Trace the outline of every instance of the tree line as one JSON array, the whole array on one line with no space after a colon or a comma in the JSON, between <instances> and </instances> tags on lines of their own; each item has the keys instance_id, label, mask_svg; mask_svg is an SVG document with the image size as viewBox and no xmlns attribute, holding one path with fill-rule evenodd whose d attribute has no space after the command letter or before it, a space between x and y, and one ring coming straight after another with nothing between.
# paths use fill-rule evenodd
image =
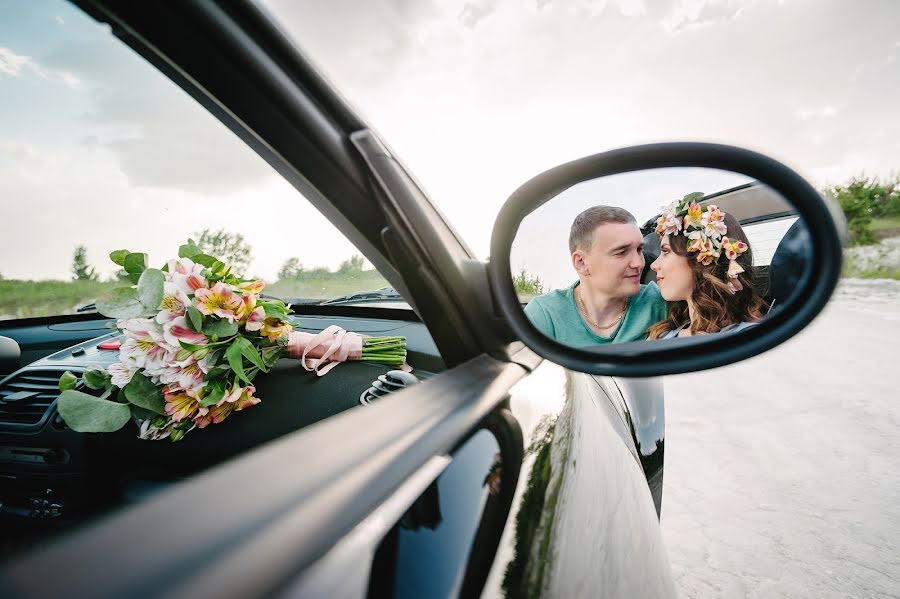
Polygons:
<instances>
[{"instance_id":1,"label":"tree line","mask_svg":"<svg viewBox=\"0 0 900 599\"><path fill-rule=\"evenodd\" d=\"M213 230L206 229L194 233L196 244L205 254L215 256L231 266L236 273L246 274L252 259L252 247L241 234L230 232L224 229ZM334 274L329 269L322 267L305 268L298 257L290 257L283 263L277 274L279 280L298 280L304 277L326 274ZM99 281L100 277L96 270L89 264L87 257L87 249L85 245L77 245L74 251L71 270L73 280L84 281ZM336 272L343 275L364 272L365 259L359 255L354 255L342 262ZM122 280L128 279L127 272L121 270L116 273L115 278Z\"/></svg>"}]
</instances>

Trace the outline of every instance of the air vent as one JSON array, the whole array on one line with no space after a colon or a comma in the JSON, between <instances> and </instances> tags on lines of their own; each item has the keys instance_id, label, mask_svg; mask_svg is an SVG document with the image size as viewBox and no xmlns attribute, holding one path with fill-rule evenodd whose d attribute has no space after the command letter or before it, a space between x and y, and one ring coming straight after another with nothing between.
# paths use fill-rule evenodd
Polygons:
<instances>
[{"instance_id":1,"label":"air vent","mask_svg":"<svg viewBox=\"0 0 900 599\"><path fill-rule=\"evenodd\" d=\"M26 371L15 374L0 386L0 425L10 424L17 425L34 425L40 422L59 394L58 382L62 372L56 371Z\"/></svg>"},{"instance_id":2,"label":"air vent","mask_svg":"<svg viewBox=\"0 0 900 599\"><path fill-rule=\"evenodd\" d=\"M377 399L394 391L401 389L419 382L417 377L409 373L399 370L392 370L378 377L360 396L360 404L367 405Z\"/></svg>"}]
</instances>

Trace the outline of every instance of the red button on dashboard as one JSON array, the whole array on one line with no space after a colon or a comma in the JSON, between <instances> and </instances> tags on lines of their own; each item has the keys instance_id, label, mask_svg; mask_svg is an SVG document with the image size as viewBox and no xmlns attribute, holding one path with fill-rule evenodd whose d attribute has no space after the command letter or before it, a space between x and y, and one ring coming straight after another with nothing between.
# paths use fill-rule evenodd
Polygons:
<instances>
[{"instance_id":1,"label":"red button on dashboard","mask_svg":"<svg viewBox=\"0 0 900 599\"><path fill-rule=\"evenodd\" d=\"M101 350L116 350L120 349L121 345L121 341L118 339L115 339L102 342L96 347Z\"/></svg>"}]
</instances>

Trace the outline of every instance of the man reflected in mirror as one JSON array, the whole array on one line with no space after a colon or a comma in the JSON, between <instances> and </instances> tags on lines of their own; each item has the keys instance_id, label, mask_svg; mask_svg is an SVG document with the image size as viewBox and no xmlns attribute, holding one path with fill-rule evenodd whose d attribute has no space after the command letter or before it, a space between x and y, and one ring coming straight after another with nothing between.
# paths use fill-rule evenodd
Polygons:
<instances>
[{"instance_id":1,"label":"man reflected in mirror","mask_svg":"<svg viewBox=\"0 0 900 599\"><path fill-rule=\"evenodd\" d=\"M563 344L578 347L641 340L645 339L650 325L666 317L666 304L655 283L641 285L641 277L644 267L643 238L634 216L622 208L610 206L594 206L578 215L571 226L569 240L571 262L578 279L565 289L558 289L534 298L525 308L526 315L541 332Z\"/></svg>"}]
</instances>

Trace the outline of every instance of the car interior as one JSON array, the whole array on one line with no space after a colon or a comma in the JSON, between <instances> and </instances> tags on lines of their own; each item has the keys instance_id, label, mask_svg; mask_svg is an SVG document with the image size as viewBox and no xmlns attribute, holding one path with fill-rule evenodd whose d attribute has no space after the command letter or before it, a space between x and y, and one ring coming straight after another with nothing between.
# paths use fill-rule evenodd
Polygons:
<instances>
[{"instance_id":1,"label":"car interior","mask_svg":"<svg viewBox=\"0 0 900 599\"><path fill-rule=\"evenodd\" d=\"M253 408L253 418L235 417L178 441L147 442L139 438L132 424L113 434L80 434L69 429L54 410L59 378L66 370L76 373L92 366L107 366L119 352L102 348L103 343L118 336L105 327L111 320L96 315L68 320L61 317L55 322L0 322L0 336L5 337L7 373L0 381L0 461L2 465L0 518L9 532L4 541L5 553L25 547L72 523L82 523L111 509L139 502L171 484L240 455L284 435L309 426L350 409L366 409L369 404L390 392L378 379L395 367L365 362L349 362L338 365L337 375L318 376L303 369L298 360L283 358L270 373L254 380L261 403ZM427 330L411 310L320 306L309 306L293 317L302 331L314 333L334 324L367 335L406 336L408 349L407 362L416 380L425 380L446 368ZM97 395L101 393L80 385L79 390Z\"/></svg>"}]
</instances>

